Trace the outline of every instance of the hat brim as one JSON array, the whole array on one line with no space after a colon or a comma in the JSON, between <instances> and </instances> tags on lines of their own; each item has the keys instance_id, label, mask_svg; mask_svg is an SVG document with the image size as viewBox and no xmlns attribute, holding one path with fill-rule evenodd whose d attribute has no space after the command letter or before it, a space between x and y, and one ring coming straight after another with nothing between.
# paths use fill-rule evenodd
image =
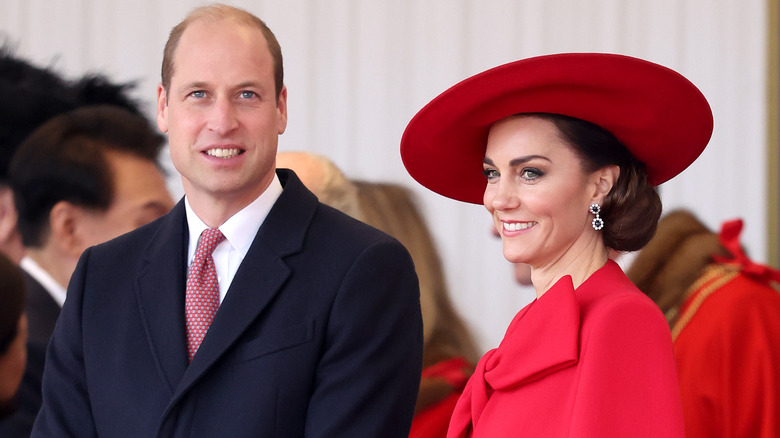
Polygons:
<instances>
[{"instance_id":1,"label":"hat brim","mask_svg":"<svg viewBox=\"0 0 780 438\"><path fill-rule=\"evenodd\" d=\"M608 130L646 167L650 183L657 186L683 171L701 154L711 137L713 126L712 112L706 99L697 87L677 72L657 64L624 55L597 53L568 53L534 57L499 66L466 79L440 94L418 112L407 126L401 141L402 160L410 175L422 185L444 196L471 203L481 203L486 182L481 170L490 126L499 120L518 113L553 113L582 119Z\"/></svg>"}]
</instances>

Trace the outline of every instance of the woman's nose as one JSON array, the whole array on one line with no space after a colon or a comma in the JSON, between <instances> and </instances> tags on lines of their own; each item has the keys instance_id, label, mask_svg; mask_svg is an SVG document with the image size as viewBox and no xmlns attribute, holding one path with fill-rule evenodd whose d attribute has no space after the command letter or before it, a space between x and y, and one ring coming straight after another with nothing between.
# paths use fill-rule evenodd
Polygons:
<instances>
[{"instance_id":1,"label":"woman's nose","mask_svg":"<svg viewBox=\"0 0 780 438\"><path fill-rule=\"evenodd\" d=\"M486 196L485 203L490 202L490 206L485 205L490 209L490 207L496 210L509 210L519 207L520 201L514 186L504 181L499 181L491 188L489 184L486 195L490 192L490 197Z\"/></svg>"}]
</instances>

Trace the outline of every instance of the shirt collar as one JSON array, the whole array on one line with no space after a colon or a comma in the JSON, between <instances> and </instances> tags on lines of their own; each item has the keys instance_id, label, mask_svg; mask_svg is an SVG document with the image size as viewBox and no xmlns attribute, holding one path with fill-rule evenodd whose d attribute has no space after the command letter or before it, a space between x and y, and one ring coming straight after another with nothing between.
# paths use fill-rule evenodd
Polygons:
<instances>
[{"instance_id":1,"label":"shirt collar","mask_svg":"<svg viewBox=\"0 0 780 438\"><path fill-rule=\"evenodd\" d=\"M20 266L47 291L55 302L62 308L66 298L66 288L61 285L45 270L34 260L28 256L24 256L20 263Z\"/></svg>"},{"instance_id":2,"label":"shirt collar","mask_svg":"<svg viewBox=\"0 0 780 438\"><path fill-rule=\"evenodd\" d=\"M282 186L277 175L274 173L274 179L265 191L251 203L225 221L219 228L231 246L245 257L260 227L283 190ZM187 197L185 195L185 206L189 232L188 265L194 255L200 234L208 227L197 215L192 209Z\"/></svg>"}]
</instances>

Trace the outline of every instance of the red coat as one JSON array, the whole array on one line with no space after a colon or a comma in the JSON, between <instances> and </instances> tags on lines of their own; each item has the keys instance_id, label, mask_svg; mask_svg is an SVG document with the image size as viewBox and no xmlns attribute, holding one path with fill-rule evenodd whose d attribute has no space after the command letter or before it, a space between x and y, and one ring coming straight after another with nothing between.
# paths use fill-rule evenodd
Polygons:
<instances>
[{"instance_id":1,"label":"red coat","mask_svg":"<svg viewBox=\"0 0 780 438\"><path fill-rule=\"evenodd\" d=\"M657 306L628 280L616 263L609 261L574 291L570 276L564 277L540 298L527 306L516 315L499 347L490 351L480 360L455 409L447 437L579 437L684 437L682 411L668 325Z\"/></svg>"}]
</instances>

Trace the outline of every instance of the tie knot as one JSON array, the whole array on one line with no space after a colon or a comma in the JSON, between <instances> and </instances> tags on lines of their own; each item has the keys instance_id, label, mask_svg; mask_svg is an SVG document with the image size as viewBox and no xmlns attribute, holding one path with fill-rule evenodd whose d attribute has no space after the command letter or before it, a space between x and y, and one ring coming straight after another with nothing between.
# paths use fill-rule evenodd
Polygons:
<instances>
[{"instance_id":1,"label":"tie knot","mask_svg":"<svg viewBox=\"0 0 780 438\"><path fill-rule=\"evenodd\" d=\"M219 229L211 228L207 228L202 233L195 253L201 253L202 256L210 256L218 244L225 240L225 237Z\"/></svg>"}]
</instances>

